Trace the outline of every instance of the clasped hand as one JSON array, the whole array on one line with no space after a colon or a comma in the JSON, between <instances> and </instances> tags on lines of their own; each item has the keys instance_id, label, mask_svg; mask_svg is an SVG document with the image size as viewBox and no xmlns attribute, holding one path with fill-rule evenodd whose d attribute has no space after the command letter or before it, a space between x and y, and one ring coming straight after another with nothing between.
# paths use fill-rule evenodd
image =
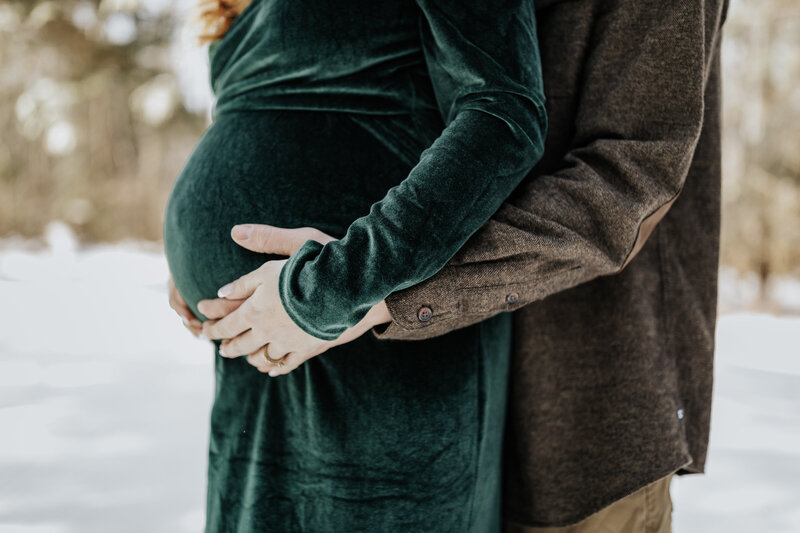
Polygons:
<instances>
[{"instance_id":1,"label":"clasped hand","mask_svg":"<svg viewBox=\"0 0 800 533\"><path fill-rule=\"evenodd\" d=\"M218 292L218 298L201 300L196 307L209 319L201 323L192 313L170 279L170 304L184 320L184 324L196 335L211 339L221 339L219 354L229 358L246 356L248 362L259 370L272 376L287 374L309 359L322 353L334 346L350 342L380 323L392 321L384 301L375 305L359 323L347 330L335 340L323 340L309 334L300 328L285 311L281 302L278 289L278 275L287 259L267 261L259 268L223 286ZM268 225L246 224L233 227L231 237L240 245L254 252L291 255L309 238L324 244L334 238L314 228L280 228ZM281 366L269 363L265 351L270 359L283 361Z\"/></svg>"}]
</instances>

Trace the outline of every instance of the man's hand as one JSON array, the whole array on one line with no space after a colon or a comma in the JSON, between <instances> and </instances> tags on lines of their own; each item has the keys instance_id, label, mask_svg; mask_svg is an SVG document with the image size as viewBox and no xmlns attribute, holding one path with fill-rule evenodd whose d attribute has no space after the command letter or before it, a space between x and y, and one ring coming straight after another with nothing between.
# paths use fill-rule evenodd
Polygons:
<instances>
[{"instance_id":1,"label":"man's hand","mask_svg":"<svg viewBox=\"0 0 800 533\"><path fill-rule=\"evenodd\" d=\"M247 356L247 361L260 371L275 376L287 373L309 359L331 348L354 340L378 324L392 320L384 301L375 305L359 323L342 333L338 339L328 341L311 336L298 327L284 311L277 290L277 277L285 260L267 262L258 269L244 276L222 289L220 298L201 300L197 308L210 319L202 325L203 332L210 338L223 338L219 351L227 357ZM312 227L286 228L255 224L235 225L230 234L236 243L254 252L291 255L309 238L324 244L336 239ZM269 358L279 359L286 354L283 366L270 365L264 355L265 349L269 350Z\"/></svg>"}]
</instances>

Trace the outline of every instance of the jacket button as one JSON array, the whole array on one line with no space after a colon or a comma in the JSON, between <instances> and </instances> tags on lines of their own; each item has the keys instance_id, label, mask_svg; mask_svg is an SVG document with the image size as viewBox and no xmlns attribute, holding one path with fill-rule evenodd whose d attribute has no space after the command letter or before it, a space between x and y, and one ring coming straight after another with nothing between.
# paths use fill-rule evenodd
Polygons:
<instances>
[{"instance_id":1,"label":"jacket button","mask_svg":"<svg viewBox=\"0 0 800 533\"><path fill-rule=\"evenodd\" d=\"M509 303L514 303L518 301L518 293L514 292L510 293L506 296L506 301Z\"/></svg>"},{"instance_id":2,"label":"jacket button","mask_svg":"<svg viewBox=\"0 0 800 533\"><path fill-rule=\"evenodd\" d=\"M432 312L431 308L427 306L422 306L418 311L418 319L423 322L426 322L430 320L432 316Z\"/></svg>"}]
</instances>

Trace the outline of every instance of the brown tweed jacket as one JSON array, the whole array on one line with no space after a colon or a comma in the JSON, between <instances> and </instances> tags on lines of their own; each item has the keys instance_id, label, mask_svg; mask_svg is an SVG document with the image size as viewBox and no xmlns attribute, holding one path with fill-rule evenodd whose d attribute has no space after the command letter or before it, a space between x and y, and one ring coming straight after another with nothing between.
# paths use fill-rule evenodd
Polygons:
<instances>
[{"instance_id":1,"label":"brown tweed jacket","mask_svg":"<svg viewBox=\"0 0 800 533\"><path fill-rule=\"evenodd\" d=\"M476 323L500 312L513 311L515 334L507 425L504 506L507 520L532 527L570 525L670 472L693 473L704 471L709 432L715 330L720 216L720 31L728 0L566 0L539 9L538 20L550 127L544 158L502 206L441 271L420 284L391 294L386 300L394 321L371 330L380 339L414 340L428 338ZM418 311L429 306L432 315Z\"/></svg>"}]
</instances>

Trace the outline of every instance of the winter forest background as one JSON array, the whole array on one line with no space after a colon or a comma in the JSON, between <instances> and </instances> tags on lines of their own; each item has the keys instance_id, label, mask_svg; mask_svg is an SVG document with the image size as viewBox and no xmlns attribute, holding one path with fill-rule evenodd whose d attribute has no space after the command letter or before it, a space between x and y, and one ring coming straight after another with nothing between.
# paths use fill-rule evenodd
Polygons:
<instances>
[{"instance_id":1,"label":"winter forest background","mask_svg":"<svg viewBox=\"0 0 800 533\"><path fill-rule=\"evenodd\" d=\"M166 267L160 243L163 208L173 182L208 121L211 98L203 49L194 47L181 29L190 0L0 0L0 371L0 533L190 531L202 530L207 420L213 385L210 346L189 336L166 303ZM800 0L733 0L723 39L724 154L723 233L715 400L708 474L679 479L673 486L675 532L800 532L800 171Z\"/></svg>"}]
</instances>

